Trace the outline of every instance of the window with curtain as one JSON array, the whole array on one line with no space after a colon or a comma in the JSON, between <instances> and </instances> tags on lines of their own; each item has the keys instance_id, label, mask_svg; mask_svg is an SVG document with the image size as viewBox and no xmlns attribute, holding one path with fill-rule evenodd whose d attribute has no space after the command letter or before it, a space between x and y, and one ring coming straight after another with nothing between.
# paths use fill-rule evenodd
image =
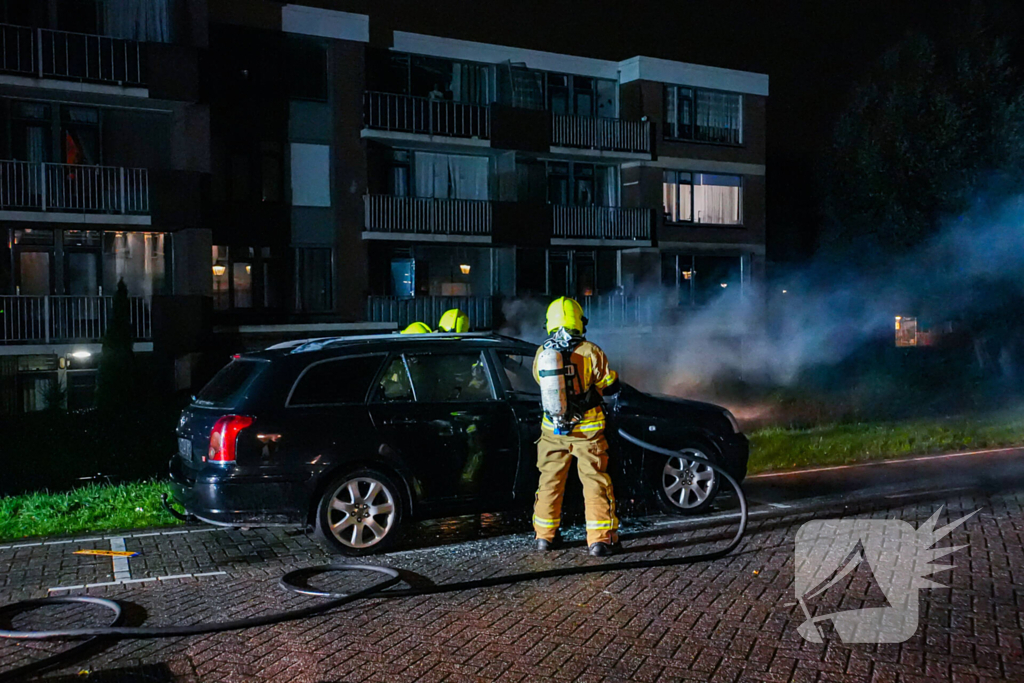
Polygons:
<instances>
[{"instance_id":1,"label":"window with curtain","mask_svg":"<svg viewBox=\"0 0 1024 683\"><path fill-rule=\"evenodd\" d=\"M112 37L145 42L155 42L168 43L173 41L173 21L177 0L104 0L104 33Z\"/></svg>"},{"instance_id":2,"label":"window with curtain","mask_svg":"<svg viewBox=\"0 0 1024 683\"><path fill-rule=\"evenodd\" d=\"M167 245L170 236L158 233L118 232L103 232L103 286L105 292L115 292L118 281L123 279L131 296L150 296L164 293ZM214 272L214 284L223 284L226 293L226 279L219 282Z\"/></svg>"},{"instance_id":3,"label":"window with curtain","mask_svg":"<svg viewBox=\"0 0 1024 683\"><path fill-rule=\"evenodd\" d=\"M489 198L488 185L489 158L485 157L415 152L413 173L414 177L416 196L447 199L462 199L485 200Z\"/></svg>"},{"instance_id":4,"label":"window with curtain","mask_svg":"<svg viewBox=\"0 0 1024 683\"><path fill-rule=\"evenodd\" d=\"M737 145L742 144L742 94L697 89L681 86L665 85L665 116L666 136L670 138Z\"/></svg>"},{"instance_id":5,"label":"window with curtain","mask_svg":"<svg viewBox=\"0 0 1024 683\"><path fill-rule=\"evenodd\" d=\"M742 224L742 180L740 176L732 176L708 174L698 174L676 171L665 171L663 179L663 208L665 220L672 223L692 222L706 224L737 225Z\"/></svg>"}]
</instances>

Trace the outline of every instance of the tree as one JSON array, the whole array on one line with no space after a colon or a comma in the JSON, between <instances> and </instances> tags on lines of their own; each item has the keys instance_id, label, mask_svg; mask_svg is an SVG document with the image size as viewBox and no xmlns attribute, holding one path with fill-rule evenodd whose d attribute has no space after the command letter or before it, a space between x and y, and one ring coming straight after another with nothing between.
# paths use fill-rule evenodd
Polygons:
<instances>
[{"instance_id":1,"label":"tree","mask_svg":"<svg viewBox=\"0 0 1024 683\"><path fill-rule=\"evenodd\" d=\"M119 282L113 301L113 309L102 342L102 353L97 374L96 404L100 409L114 411L132 407L135 396L135 361L133 349L133 337L127 288L122 278Z\"/></svg>"},{"instance_id":2,"label":"tree","mask_svg":"<svg viewBox=\"0 0 1024 683\"><path fill-rule=\"evenodd\" d=\"M942 218L962 214L982 191L1019 192L1024 185L1024 96L1004 42L973 25L941 46L923 34L913 34L885 54L866 82L857 88L851 102L836 124L830 159L826 173L826 212L830 220L823 239L826 246L845 248L867 242L889 253L913 248L934 233Z\"/></svg>"}]
</instances>

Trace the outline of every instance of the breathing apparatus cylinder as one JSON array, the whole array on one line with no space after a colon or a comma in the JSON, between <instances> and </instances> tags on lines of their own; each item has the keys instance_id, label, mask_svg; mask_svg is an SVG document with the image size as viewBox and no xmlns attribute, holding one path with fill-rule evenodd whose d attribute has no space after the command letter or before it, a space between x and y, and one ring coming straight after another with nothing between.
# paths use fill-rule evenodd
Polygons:
<instances>
[{"instance_id":1,"label":"breathing apparatus cylinder","mask_svg":"<svg viewBox=\"0 0 1024 683\"><path fill-rule=\"evenodd\" d=\"M546 343L538 355L537 365L541 394L542 407L552 422L555 435L569 434L577 417L572 413L571 400L573 391L572 379L575 375L575 365L568 360L569 354L554 344Z\"/></svg>"}]
</instances>

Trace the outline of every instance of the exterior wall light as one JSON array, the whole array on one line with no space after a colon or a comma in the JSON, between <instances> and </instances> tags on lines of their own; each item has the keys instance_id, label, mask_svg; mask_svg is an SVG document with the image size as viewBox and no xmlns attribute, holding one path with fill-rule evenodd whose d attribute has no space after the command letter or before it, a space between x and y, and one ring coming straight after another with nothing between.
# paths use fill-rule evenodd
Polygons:
<instances>
[{"instance_id":1,"label":"exterior wall light","mask_svg":"<svg viewBox=\"0 0 1024 683\"><path fill-rule=\"evenodd\" d=\"M471 265L467 264L461 264L459 267L462 274L465 275L469 275L471 271Z\"/></svg>"},{"instance_id":2,"label":"exterior wall light","mask_svg":"<svg viewBox=\"0 0 1024 683\"><path fill-rule=\"evenodd\" d=\"M78 359L80 360L90 358L93 354L87 350L82 349L74 351L70 354L72 358Z\"/></svg>"}]
</instances>

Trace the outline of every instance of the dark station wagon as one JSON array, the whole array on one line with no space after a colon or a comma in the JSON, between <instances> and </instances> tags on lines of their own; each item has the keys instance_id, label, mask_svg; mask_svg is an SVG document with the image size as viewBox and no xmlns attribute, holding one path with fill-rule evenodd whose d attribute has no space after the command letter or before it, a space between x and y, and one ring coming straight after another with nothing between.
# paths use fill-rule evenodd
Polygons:
<instances>
[{"instance_id":1,"label":"dark station wagon","mask_svg":"<svg viewBox=\"0 0 1024 683\"><path fill-rule=\"evenodd\" d=\"M534 344L496 335L466 334L392 335L301 340L236 357L205 386L182 415L178 426L179 453L170 461L175 500L192 516L212 524L234 526L294 525L313 528L337 552L355 556L381 550L394 541L397 527L405 521L530 507L537 484L536 445L542 415L538 388L532 376ZM619 427L650 443L720 464L739 481L745 477L749 446L731 413L713 404L651 396L624 384L615 411L608 410L611 472L619 500L653 499L666 513L697 514L708 510L718 492L720 478L702 462L644 452L616 436Z\"/></svg>"}]
</instances>

